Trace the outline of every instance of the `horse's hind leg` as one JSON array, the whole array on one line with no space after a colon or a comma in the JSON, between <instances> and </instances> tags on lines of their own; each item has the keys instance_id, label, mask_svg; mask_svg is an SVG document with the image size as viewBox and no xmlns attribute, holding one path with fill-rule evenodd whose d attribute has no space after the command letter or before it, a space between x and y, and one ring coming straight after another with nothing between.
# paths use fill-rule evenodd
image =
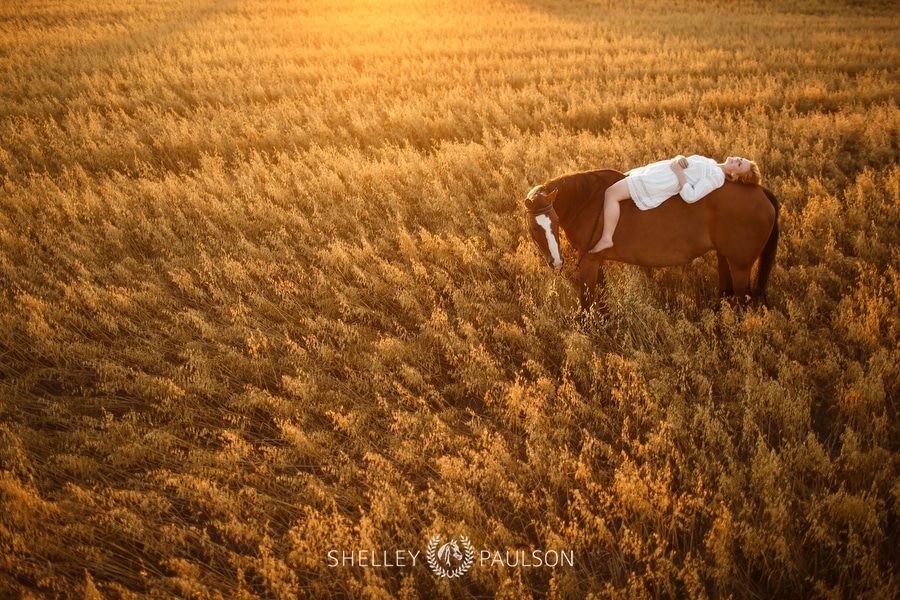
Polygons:
<instances>
[{"instance_id":1,"label":"horse's hind leg","mask_svg":"<svg viewBox=\"0 0 900 600\"><path fill-rule=\"evenodd\" d=\"M732 278L732 274L726 257L720 253L717 253L718 263L719 287L719 297L725 297L734 295L734 284Z\"/></svg>"},{"instance_id":2,"label":"horse's hind leg","mask_svg":"<svg viewBox=\"0 0 900 600\"><path fill-rule=\"evenodd\" d=\"M732 264L731 273L731 277L734 289L733 290L734 294L742 300L750 295L750 281L752 266L752 262L751 265L744 267L737 267Z\"/></svg>"}]
</instances>

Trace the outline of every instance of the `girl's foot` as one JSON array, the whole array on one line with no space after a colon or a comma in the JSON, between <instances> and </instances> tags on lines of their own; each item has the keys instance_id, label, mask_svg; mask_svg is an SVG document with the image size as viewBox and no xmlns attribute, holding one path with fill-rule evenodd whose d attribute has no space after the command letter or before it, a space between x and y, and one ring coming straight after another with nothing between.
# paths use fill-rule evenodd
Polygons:
<instances>
[{"instance_id":1,"label":"girl's foot","mask_svg":"<svg viewBox=\"0 0 900 600\"><path fill-rule=\"evenodd\" d=\"M612 239L608 238L602 237L594 246L593 248L589 250L589 253L596 253L610 248L614 246Z\"/></svg>"}]
</instances>

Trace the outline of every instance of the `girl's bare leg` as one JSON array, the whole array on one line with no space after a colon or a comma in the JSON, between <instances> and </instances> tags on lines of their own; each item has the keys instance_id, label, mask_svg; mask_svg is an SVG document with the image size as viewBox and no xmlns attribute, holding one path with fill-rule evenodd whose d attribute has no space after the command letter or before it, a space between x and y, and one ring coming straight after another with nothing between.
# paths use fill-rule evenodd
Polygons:
<instances>
[{"instance_id":1,"label":"girl's bare leg","mask_svg":"<svg viewBox=\"0 0 900 600\"><path fill-rule=\"evenodd\" d=\"M603 214L603 230L601 238L589 251L589 253L595 253L610 248L614 245L613 241L613 237L620 215L620 202L630 198L630 192L626 180L622 179L611 186L605 191Z\"/></svg>"}]
</instances>

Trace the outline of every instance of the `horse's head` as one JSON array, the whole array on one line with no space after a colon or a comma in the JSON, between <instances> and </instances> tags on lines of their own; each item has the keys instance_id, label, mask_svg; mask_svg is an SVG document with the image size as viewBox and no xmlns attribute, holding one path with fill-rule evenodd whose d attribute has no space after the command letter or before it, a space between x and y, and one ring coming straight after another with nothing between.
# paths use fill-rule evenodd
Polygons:
<instances>
[{"instance_id":1,"label":"horse's head","mask_svg":"<svg viewBox=\"0 0 900 600\"><path fill-rule=\"evenodd\" d=\"M455 539L445 544L438 550L438 558L449 566L451 563L451 556L458 561L463 559L463 555Z\"/></svg>"},{"instance_id":2,"label":"horse's head","mask_svg":"<svg viewBox=\"0 0 900 600\"><path fill-rule=\"evenodd\" d=\"M564 262L560 251L559 224L558 216L552 205L558 190L554 189L548 193L542 186L537 186L530 191L525 200L527 226L532 237L548 264L556 271L560 270Z\"/></svg>"}]
</instances>

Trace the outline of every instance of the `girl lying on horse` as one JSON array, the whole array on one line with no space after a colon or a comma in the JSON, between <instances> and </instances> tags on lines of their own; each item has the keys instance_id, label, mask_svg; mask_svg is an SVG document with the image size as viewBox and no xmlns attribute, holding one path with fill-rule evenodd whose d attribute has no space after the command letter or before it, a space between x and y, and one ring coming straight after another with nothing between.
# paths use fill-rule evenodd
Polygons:
<instances>
[{"instance_id":1,"label":"girl lying on horse","mask_svg":"<svg viewBox=\"0 0 900 600\"><path fill-rule=\"evenodd\" d=\"M687 263L711 250L717 253L720 295L764 298L767 281L774 265L778 239L778 201L772 192L755 183L759 181L759 169L743 158L731 158L720 164L699 155L652 164L630 172L629 177L616 170L602 169L565 174L532 188L525 200L527 228L545 260L555 271L561 270L564 262L560 242L560 228L578 255L577 269L580 282L582 307L587 308L594 302L596 289L602 285L602 264L608 260L649 267L665 267ZM756 284L751 286L751 269L758 263ZM597 244L598 231L603 231L603 243ZM632 196L635 202L620 203ZM610 245L615 231L615 246Z\"/></svg>"},{"instance_id":2,"label":"girl lying on horse","mask_svg":"<svg viewBox=\"0 0 900 600\"><path fill-rule=\"evenodd\" d=\"M723 185L726 179L737 182L759 184L760 172L755 162L739 157L729 157L722 163L697 155L686 157L679 155L673 159L660 161L626 172L627 177L606 188L604 202L604 224L601 238L588 252L596 253L613 247L613 235L620 216L619 202L631 198L639 209L646 210L659 206L663 201L677 194L686 202L693 203Z\"/></svg>"}]
</instances>

